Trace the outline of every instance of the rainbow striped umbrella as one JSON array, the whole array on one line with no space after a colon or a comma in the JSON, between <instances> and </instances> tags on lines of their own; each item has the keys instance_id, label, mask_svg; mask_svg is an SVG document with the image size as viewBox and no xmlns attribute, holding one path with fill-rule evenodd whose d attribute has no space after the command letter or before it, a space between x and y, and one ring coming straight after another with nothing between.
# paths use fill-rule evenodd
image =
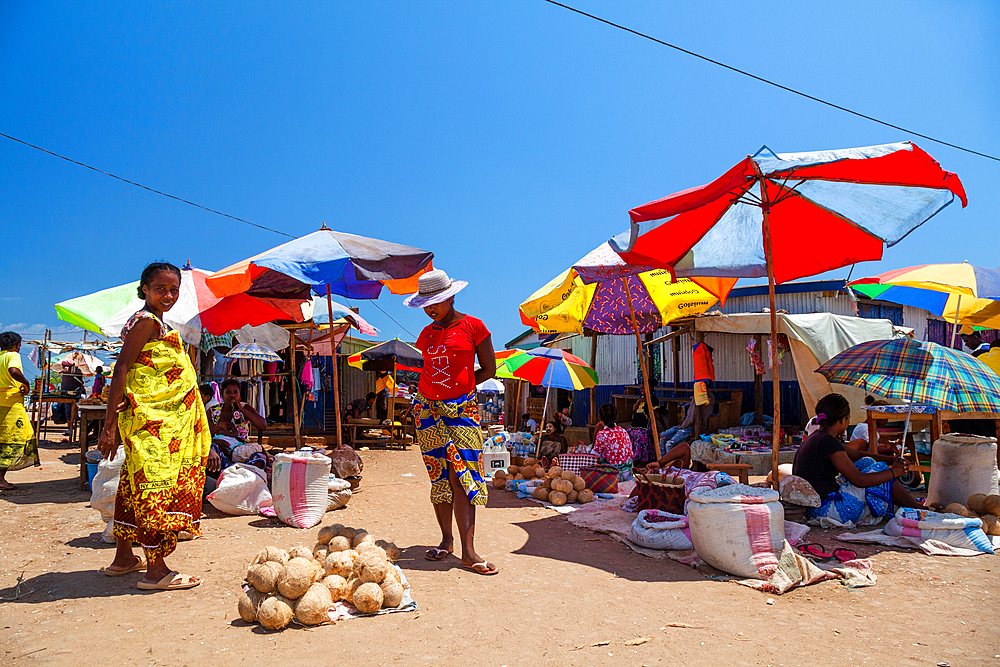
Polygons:
<instances>
[{"instance_id":1,"label":"rainbow striped umbrella","mask_svg":"<svg viewBox=\"0 0 1000 667\"><path fill-rule=\"evenodd\" d=\"M559 349L541 347L530 350L520 350L507 356L498 367L497 377L507 377L526 381L533 384L570 390L579 390L595 386L598 382L597 372L577 356Z\"/></svg>"}]
</instances>

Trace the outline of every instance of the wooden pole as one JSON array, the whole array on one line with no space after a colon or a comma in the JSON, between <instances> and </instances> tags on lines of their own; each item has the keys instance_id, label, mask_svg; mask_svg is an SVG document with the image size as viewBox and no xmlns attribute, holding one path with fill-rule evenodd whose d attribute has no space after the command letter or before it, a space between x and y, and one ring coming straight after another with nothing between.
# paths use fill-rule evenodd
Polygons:
<instances>
[{"instance_id":1,"label":"wooden pole","mask_svg":"<svg viewBox=\"0 0 1000 667\"><path fill-rule=\"evenodd\" d=\"M328 314L330 329L330 340L332 364L332 388L334 395L335 421L336 428L335 441L339 447L342 443L342 432L340 404L339 362L337 352L337 347L332 322L332 302L331 287L327 283L327 292Z\"/></svg>"},{"instance_id":2,"label":"wooden pole","mask_svg":"<svg viewBox=\"0 0 1000 667\"><path fill-rule=\"evenodd\" d=\"M651 399L652 395L648 376L649 370L646 360L646 353L643 347L639 327L636 320L633 302L628 284L627 276L620 279L623 281L639 355L639 360L642 367L642 374L646 403L646 408L650 422L653 435L653 439L657 460L662 457L658 431Z\"/></svg>"},{"instance_id":3,"label":"wooden pole","mask_svg":"<svg viewBox=\"0 0 1000 667\"><path fill-rule=\"evenodd\" d=\"M593 425L597 423L596 385L590 388L589 393L589 401L590 407L589 424ZM595 331L592 335L590 362L591 367L596 371L597 366L596 361L598 342L598 335Z\"/></svg>"},{"instance_id":4,"label":"wooden pole","mask_svg":"<svg viewBox=\"0 0 1000 667\"><path fill-rule=\"evenodd\" d=\"M678 336L673 339L672 349L673 359L673 369L674 373L673 384L675 390L679 389L680 379L680 337ZM672 329L677 329L677 327L672 327Z\"/></svg>"},{"instance_id":5,"label":"wooden pole","mask_svg":"<svg viewBox=\"0 0 1000 667\"><path fill-rule=\"evenodd\" d=\"M961 303L961 294L958 294L956 304L956 309L955 320L953 324L953 329L950 341L950 347L953 348L955 347L955 343L957 332L958 332L959 314Z\"/></svg>"},{"instance_id":6,"label":"wooden pole","mask_svg":"<svg viewBox=\"0 0 1000 667\"><path fill-rule=\"evenodd\" d=\"M311 318L310 323L309 334L306 347L304 353L304 357L307 358L312 355L312 341L314 326L314 322ZM306 394L303 393L299 410L300 425L302 420L304 420L304 414L306 398ZM294 330L292 333L294 337Z\"/></svg>"},{"instance_id":7,"label":"wooden pole","mask_svg":"<svg viewBox=\"0 0 1000 667\"><path fill-rule=\"evenodd\" d=\"M514 406L514 418L513 422L515 430L517 429L519 423L520 415L520 403L522 386L522 382L519 378L517 381L517 389L516 400Z\"/></svg>"},{"instance_id":8,"label":"wooden pole","mask_svg":"<svg viewBox=\"0 0 1000 667\"><path fill-rule=\"evenodd\" d=\"M298 382L296 359L297 345L297 339L293 329L290 333L290 355L291 377L292 395L293 421L296 449L300 449L302 445L301 438L299 413L298 396L297 388Z\"/></svg>"},{"instance_id":9,"label":"wooden pole","mask_svg":"<svg viewBox=\"0 0 1000 667\"><path fill-rule=\"evenodd\" d=\"M543 410L541 419L541 423L539 426L539 432L536 441L536 459L539 457L541 440L545 429L545 421L546 413L551 391L551 380L552 376L550 372L548 388L545 396L545 401L543 405Z\"/></svg>"},{"instance_id":10,"label":"wooden pole","mask_svg":"<svg viewBox=\"0 0 1000 667\"><path fill-rule=\"evenodd\" d=\"M768 281L770 316L770 329L773 399L773 414L774 422L772 428L772 487L777 490L779 478L778 472L781 424L779 366L777 362L777 320L775 286L773 259L773 250L769 220L769 212L770 204L766 189L766 182L755 163L755 168L758 173L758 181L761 191L763 222L763 233Z\"/></svg>"},{"instance_id":11,"label":"wooden pole","mask_svg":"<svg viewBox=\"0 0 1000 667\"><path fill-rule=\"evenodd\" d=\"M754 369L754 385L755 407L755 419L753 423L763 425L763 375L758 373ZM755 336L755 348L758 354L762 355L763 349L763 336L759 334Z\"/></svg>"}]
</instances>

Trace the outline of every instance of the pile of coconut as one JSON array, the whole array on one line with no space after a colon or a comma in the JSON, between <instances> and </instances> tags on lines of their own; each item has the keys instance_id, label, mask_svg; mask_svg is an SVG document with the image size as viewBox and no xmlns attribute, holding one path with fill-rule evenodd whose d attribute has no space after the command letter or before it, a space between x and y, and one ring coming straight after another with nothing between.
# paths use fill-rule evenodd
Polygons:
<instances>
[{"instance_id":1,"label":"pile of coconut","mask_svg":"<svg viewBox=\"0 0 1000 667\"><path fill-rule=\"evenodd\" d=\"M1000 535L1000 495L988 495L977 493L969 497L966 506L956 502L943 507L943 512L965 517L979 518L982 522L982 530L988 535Z\"/></svg>"},{"instance_id":2,"label":"pile of coconut","mask_svg":"<svg viewBox=\"0 0 1000 667\"><path fill-rule=\"evenodd\" d=\"M401 555L395 544L384 540L377 540L365 530L335 524L319 529L317 544L311 549L303 544L286 551L272 545L259 552L249 567L238 606L241 619L274 630L285 628L293 619L305 625L332 623L328 612L338 600L350 603L362 613L374 613L383 608L395 608L401 604L405 591L399 571L393 564Z\"/></svg>"},{"instance_id":3,"label":"pile of coconut","mask_svg":"<svg viewBox=\"0 0 1000 667\"><path fill-rule=\"evenodd\" d=\"M532 493L534 498L548 502L556 507L571 503L585 504L594 501L594 492L586 487L585 480L571 471L562 469L559 465L552 465L547 471L533 458L527 458L524 466L511 465L506 471L497 471L492 479L494 487L500 489L511 489L513 485L507 486L511 480L529 480L528 486L533 488Z\"/></svg>"}]
</instances>

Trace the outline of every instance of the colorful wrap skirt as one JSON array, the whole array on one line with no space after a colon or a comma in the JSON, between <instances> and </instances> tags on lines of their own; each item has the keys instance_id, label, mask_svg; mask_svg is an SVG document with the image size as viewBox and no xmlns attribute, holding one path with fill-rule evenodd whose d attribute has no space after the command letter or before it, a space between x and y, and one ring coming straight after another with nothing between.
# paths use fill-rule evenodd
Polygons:
<instances>
[{"instance_id":1,"label":"colorful wrap skirt","mask_svg":"<svg viewBox=\"0 0 1000 667\"><path fill-rule=\"evenodd\" d=\"M892 499L893 479L873 487L861 488L855 486L838 476L842 481L839 490L828 495L819 508L812 509L807 512L807 518L830 518L842 524L852 523L858 525L865 525L878 522L883 518L894 517L895 509ZM867 456L855 462L855 466L863 473L872 473L890 469L888 465Z\"/></svg>"},{"instance_id":2,"label":"colorful wrap skirt","mask_svg":"<svg viewBox=\"0 0 1000 667\"><path fill-rule=\"evenodd\" d=\"M14 400L12 405L7 406L0 404L0 470L16 471L27 467L40 465L36 438L22 400Z\"/></svg>"},{"instance_id":3,"label":"colorful wrap skirt","mask_svg":"<svg viewBox=\"0 0 1000 667\"><path fill-rule=\"evenodd\" d=\"M416 436L431 483L431 501L435 504L451 504L454 500L448 470L450 463L471 505L485 505L488 497L487 485L481 473L483 445L475 390L466 395L455 399L432 401L419 395L415 399L414 412L418 417Z\"/></svg>"},{"instance_id":4,"label":"colorful wrap skirt","mask_svg":"<svg viewBox=\"0 0 1000 667\"><path fill-rule=\"evenodd\" d=\"M174 552L180 530L200 536L200 516L205 478L204 458L210 453L211 437L207 417L199 392L194 369L177 332L172 330L162 338L149 341L127 374L125 396L126 407L119 414L118 426L126 456L122 469L115 505L114 530L115 537L140 543L150 561Z\"/></svg>"}]
</instances>

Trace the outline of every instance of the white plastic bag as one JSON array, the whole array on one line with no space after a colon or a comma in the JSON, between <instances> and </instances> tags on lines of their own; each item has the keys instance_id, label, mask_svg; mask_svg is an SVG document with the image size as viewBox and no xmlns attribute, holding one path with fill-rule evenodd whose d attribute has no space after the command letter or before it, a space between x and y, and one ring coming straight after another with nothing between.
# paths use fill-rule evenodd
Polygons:
<instances>
[{"instance_id":1,"label":"white plastic bag","mask_svg":"<svg viewBox=\"0 0 1000 667\"><path fill-rule=\"evenodd\" d=\"M289 454L285 453L278 454L275 458L272 474L272 490L275 512L279 519L291 526L305 529L313 527L321 521L329 505L329 478L331 471L331 458L304 450Z\"/></svg>"},{"instance_id":2,"label":"white plastic bag","mask_svg":"<svg viewBox=\"0 0 1000 667\"><path fill-rule=\"evenodd\" d=\"M214 507L225 514L236 515L247 515L258 514L263 508L272 506L272 497L267 485L266 473L257 467L235 464L226 468L221 472L216 489L207 498Z\"/></svg>"},{"instance_id":3,"label":"white plastic bag","mask_svg":"<svg viewBox=\"0 0 1000 667\"><path fill-rule=\"evenodd\" d=\"M691 538L688 517L651 509L640 511L633 523L627 536L629 541L640 546L652 549L669 550L689 550L694 548Z\"/></svg>"},{"instance_id":4,"label":"white plastic bag","mask_svg":"<svg viewBox=\"0 0 1000 667\"><path fill-rule=\"evenodd\" d=\"M114 543L115 539L113 535L113 522L117 490L120 478L121 468L125 459L124 446L120 446L112 459L102 460L98 465L98 470L92 483L91 506L100 512L102 520L106 522L106 527L102 535L102 541L106 543Z\"/></svg>"},{"instance_id":5,"label":"white plastic bag","mask_svg":"<svg viewBox=\"0 0 1000 667\"><path fill-rule=\"evenodd\" d=\"M328 484L328 504L327 511L331 511L346 506L352 497L352 493L349 481L340 479L335 475L330 474Z\"/></svg>"},{"instance_id":6,"label":"white plastic bag","mask_svg":"<svg viewBox=\"0 0 1000 667\"><path fill-rule=\"evenodd\" d=\"M774 572L785 541L783 508L777 491L736 484L713 489L697 489L689 495L688 514L692 542L699 556L710 565L727 573L747 578L768 580Z\"/></svg>"}]
</instances>

